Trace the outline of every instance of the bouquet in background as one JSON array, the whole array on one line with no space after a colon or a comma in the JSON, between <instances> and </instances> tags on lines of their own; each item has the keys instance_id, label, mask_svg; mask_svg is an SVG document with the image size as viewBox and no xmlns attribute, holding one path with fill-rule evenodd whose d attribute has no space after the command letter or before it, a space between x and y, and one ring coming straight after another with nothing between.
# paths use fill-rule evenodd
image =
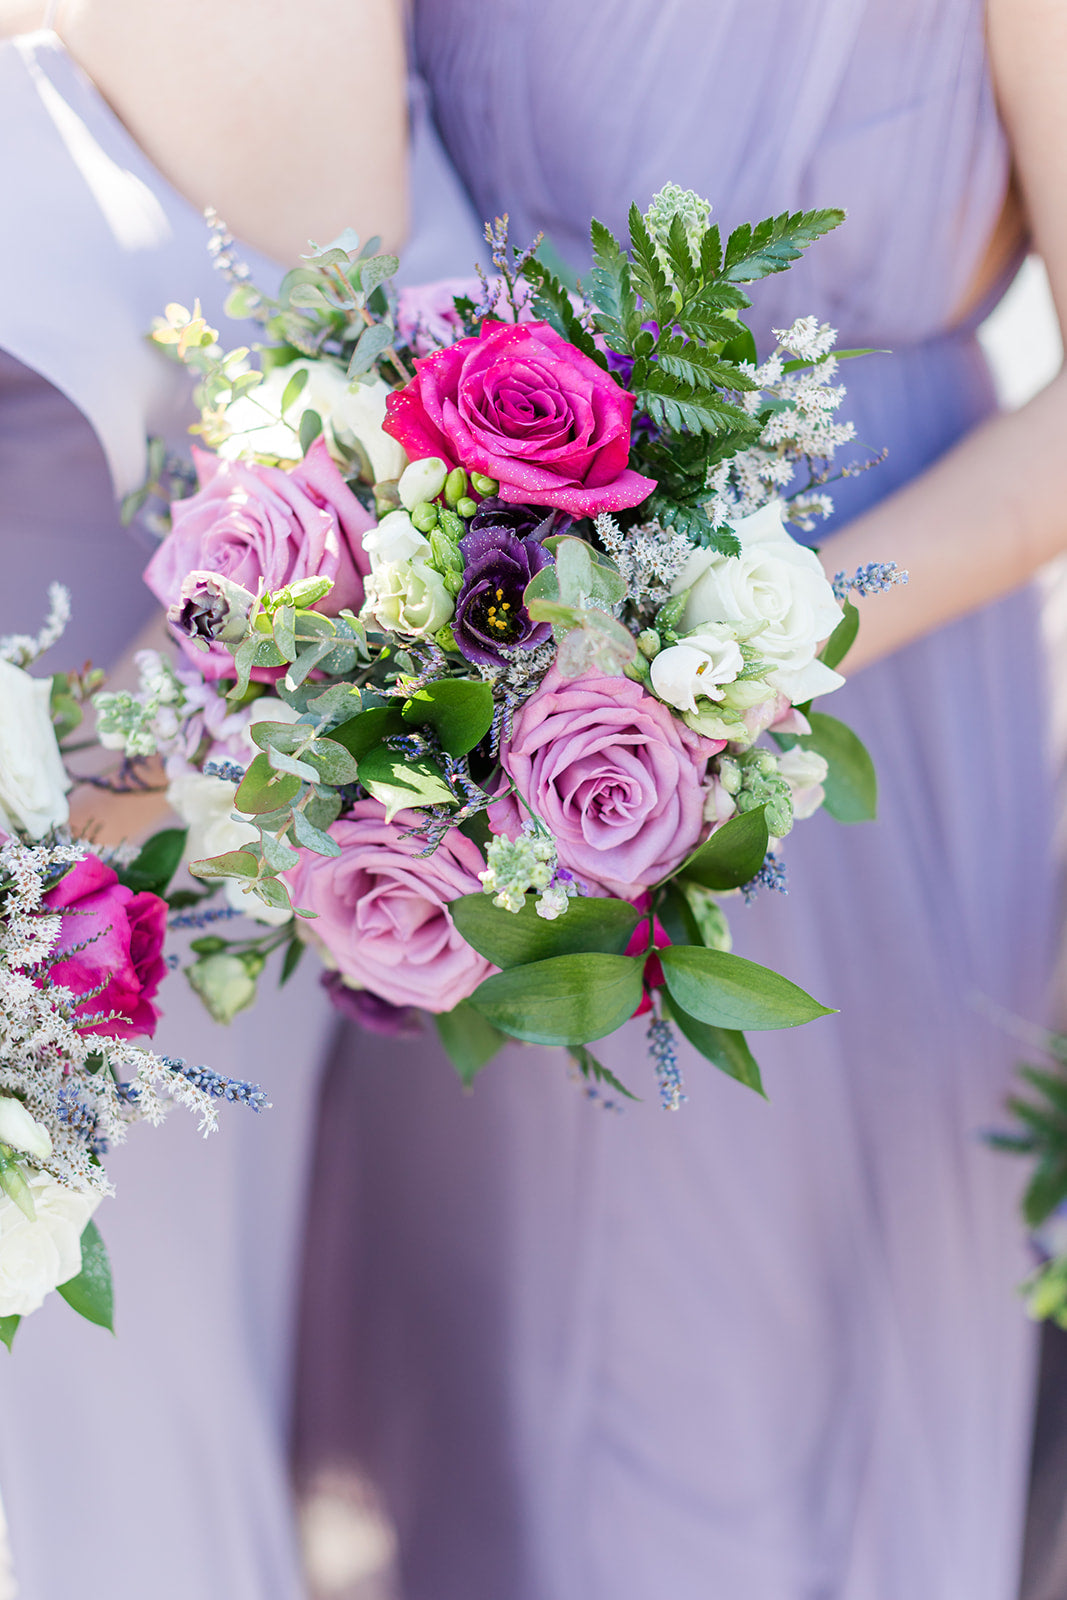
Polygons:
<instances>
[{"instance_id":1,"label":"bouquet in background","mask_svg":"<svg viewBox=\"0 0 1067 1600\"><path fill-rule=\"evenodd\" d=\"M496 274L397 294L390 282L398 261L348 233L286 275L276 300L254 287L217 222L213 248L234 283L229 312L261 322L258 347L224 351L198 312L171 305L153 335L198 374L195 475L154 448L151 477L129 511L165 500L164 535L145 572L181 648L180 665L151 657L140 695L97 697L103 735L133 760L163 754L173 805L188 824L191 870L206 886L190 979L219 1018L250 1004L266 956L280 948L283 982L309 943L322 958L332 999L367 1025L403 1035L431 1012L451 1062L466 1082L511 1038L565 1047L588 1085L628 1093L588 1047L642 1013L664 1105L681 1102L674 1029L724 1072L761 1088L745 1031L802 1025L828 1010L782 976L732 953L725 899L785 887L781 841L820 805L847 823L874 816L875 774L856 735L811 702L834 691L859 622L848 589L877 590L903 578L890 563L832 582L785 521L810 529L828 510L833 456L853 432L834 417L842 397L833 330L801 317L762 364L745 321L745 283L785 269L843 213L798 213L735 229L723 243L706 201L669 185L644 214L632 207L626 246L595 221L590 281L568 286L536 251L510 246L505 219L486 230ZM224 924L243 909L269 927L231 939Z\"/></svg>"}]
</instances>

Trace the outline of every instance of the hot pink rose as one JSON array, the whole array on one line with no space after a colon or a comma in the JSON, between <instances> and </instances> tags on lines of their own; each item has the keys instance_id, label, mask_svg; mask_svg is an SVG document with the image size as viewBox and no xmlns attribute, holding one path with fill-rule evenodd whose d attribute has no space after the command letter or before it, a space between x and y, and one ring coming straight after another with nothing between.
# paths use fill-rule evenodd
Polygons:
<instances>
[{"instance_id":1,"label":"hot pink rose","mask_svg":"<svg viewBox=\"0 0 1067 1600\"><path fill-rule=\"evenodd\" d=\"M343 854L331 859L302 850L300 863L285 875L293 903L318 915L308 926L345 978L396 1006L416 1006L435 1013L448 1011L473 991L494 968L462 939L451 919L447 903L463 895L482 890L477 874L486 865L476 845L453 828L431 856L420 857L423 841L404 834L420 821L413 812L401 812L387 824L381 803L369 799L357 803L350 814L328 829Z\"/></svg>"},{"instance_id":2,"label":"hot pink rose","mask_svg":"<svg viewBox=\"0 0 1067 1600\"><path fill-rule=\"evenodd\" d=\"M303 577L325 576L335 584L318 608L332 615L347 607L357 611L363 600L362 576L371 570L361 539L374 521L346 485L320 437L297 467L291 470L240 461L224 461L203 451L194 451L201 488L192 496L173 505L173 527L145 569L145 581L165 607L179 602L183 579L194 570L220 573L254 593L263 581L271 591ZM208 679L233 675L232 656L221 643L210 644L206 653L179 635L184 650Z\"/></svg>"},{"instance_id":3,"label":"hot pink rose","mask_svg":"<svg viewBox=\"0 0 1067 1600\"><path fill-rule=\"evenodd\" d=\"M525 800L556 837L560 862L584 881L630 900L669 874L697 846L704 830L702 786L708 758L723 747L723 742L700 737L672 715L668 708L628 678L591 675L567 681L554 668L515 719L512 737L501 762ZM515 836L522 822L516 801L507 798L490 809L493 830Z\"/></svg>"},{"instance_id":4,"label":"hot pink rose","mask_svg":"<svg viewBox=\"0 0 1067 1600\"><path fill-rule=\"evenodd\" d=\"M498 480L503 500L556 507L578 517L636 507L657 485L628 467L633 398L610 374L543 323L511 324L485 320L479 337L466 338L416 363L417 375L406 387L388 396L385 430L401 443L412 460L435 456Z\"/></svg>"},{"instance_id":5,"label":"hot pink rose","mask_svg":"<svg viewBox=\"0 0 1067 1600\"><path fill-rule=\"evenodd\" d=\"M46 893L43 904L63 914L51 979L78 994L91 995L75 1008L78 1017L115 1012L118 1017L91 1025L84 1032L122 1038L153 1034L161 1013L152 1002L167 971L162 951L166 932L167 906L161 898L148 892L135 893L120 884L114 870L92 853L76 863L55 888Z\"/></svg>"}]
</instances>

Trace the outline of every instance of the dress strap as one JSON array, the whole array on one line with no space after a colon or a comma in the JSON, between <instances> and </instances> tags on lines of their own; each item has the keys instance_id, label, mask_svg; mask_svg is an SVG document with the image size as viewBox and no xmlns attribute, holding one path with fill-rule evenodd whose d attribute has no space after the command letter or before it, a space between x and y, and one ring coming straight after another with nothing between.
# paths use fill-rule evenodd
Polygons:
<instances>
[{"instance_id":1,"label":"dress strap","mask_svg":"<svg viewBox=\"0 0 1067 1600\"><path fill-rule=\"evenodd\" d=\"M42 26L46 30L55 32L55 25L59 9L60 0L47 0Z\"/></svg>"}]
</instances>

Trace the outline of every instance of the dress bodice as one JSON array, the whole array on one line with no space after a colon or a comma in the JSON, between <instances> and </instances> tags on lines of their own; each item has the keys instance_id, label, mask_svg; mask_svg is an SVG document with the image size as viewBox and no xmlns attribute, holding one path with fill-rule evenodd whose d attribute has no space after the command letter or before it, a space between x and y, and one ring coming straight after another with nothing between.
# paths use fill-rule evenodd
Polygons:
<instances>
[{"instance_id":1,"label":"dress bodice","mask_svg":"<svg viewBox=\"0 0 1067 1600\"><path fill-rule=\"evenodd\" d=\"M1003 204L1010 169L1006 139L997 117L985 50L983 0L662 0L655 8L638 0L501 0L487 8L476 0L416 0L416 49L446 146L483 217L509 212L518 243L541 231L581 270L588 260L588 219L595 214L621 233L631 199L642 205L669 179L709 197L724 227L780 211L830 205L848 208L848 222L793 270L756 288L756 322L765 329L812 311L839 327L844 343L903 345L942 334L972 279Z\"/></svg>"}]
</instances>

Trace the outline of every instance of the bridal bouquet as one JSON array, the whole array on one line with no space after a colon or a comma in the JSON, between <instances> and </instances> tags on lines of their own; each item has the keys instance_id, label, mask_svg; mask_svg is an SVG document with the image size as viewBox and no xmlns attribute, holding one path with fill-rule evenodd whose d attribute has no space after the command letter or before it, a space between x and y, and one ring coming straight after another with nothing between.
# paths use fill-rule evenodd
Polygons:
<instances>
[{"instance_id":1,"label":"bridal bouquet","mask_svg":"<svg viewBox=\"0 0 1067 1600\"><path fill-rule=\"evenodd\" d=\"M171 305L154 333L199 375L194 475L155 452L151 479L131 510L164 496L166 531L145 572L181 648L180 665L152 656L140 695L98 700L104 736L134 759L161 752L205 897L190 979L218 1017L250 1003L269 952L283 948L282 980L312 944L336 1004L368 1025L403 1035L432 1013L447 1053L466 1082L511 1038L566 1047L586 1081L628 1093L587 1048L643 1012L664 1105L683 1099L672 1027L723 1071L761 1088L744 1031L798 1026L828 1010L779 974L732 954L723 897L785 887L780 842L820 805L845 822L874 815L875 775L856 735L811 704L834 690L859 621L847 590L878 590L903 577L889 564L829 582L815 554L787 531L828 513L832 456L853 434L834 415L841 399L833 330L801 318L761 364L746 323L743 284L786 268L843 213L798 213L735 229L724 244L705 200L669 185L644 214L632 207L626 246L593 222L593 271L585 288L568 287L538 252L511 247L503 221L487 229L495 275L396 293L396 259L347 233L286 276L276 300L251 285L218 224L214 250L235 284L228 310L263 325L256 366L245 348L224 352L198 312ZM244 910L271 927L229 939L223 925Z\"/></svg>"},{"instance_id":2,"label":"bridal bouquet","mask_svg":"<svg viewBox=\"0 0 1067 1600\"><path fill-rule=\"evenodd\" d=\"M262 1090L154 1053L138 1041L152 1035L159 1018L156 996L168 965L163 949L171 906L180 906L181 894L163 898L182 853L184 833L168 829L137 850L104 851L72 838L68 825L66 754L85 701L100 684L101 673L34 677L25 669L60 637L70 610L68 592L53 584L51 616L40 634L0 639L0 1093L0 1339L10 1348L21 1317L37 1309L54 1288L86 1319L111 1328L113 1299L107 1252L92 1217L101 1198L111 1193L103 1158L134 1121L160 1122L172 1100L198 1111L205 1132L215 1127L217 1098L245 1101L258 1111L265 1104Z\"/></svg>"}]
</instances>

